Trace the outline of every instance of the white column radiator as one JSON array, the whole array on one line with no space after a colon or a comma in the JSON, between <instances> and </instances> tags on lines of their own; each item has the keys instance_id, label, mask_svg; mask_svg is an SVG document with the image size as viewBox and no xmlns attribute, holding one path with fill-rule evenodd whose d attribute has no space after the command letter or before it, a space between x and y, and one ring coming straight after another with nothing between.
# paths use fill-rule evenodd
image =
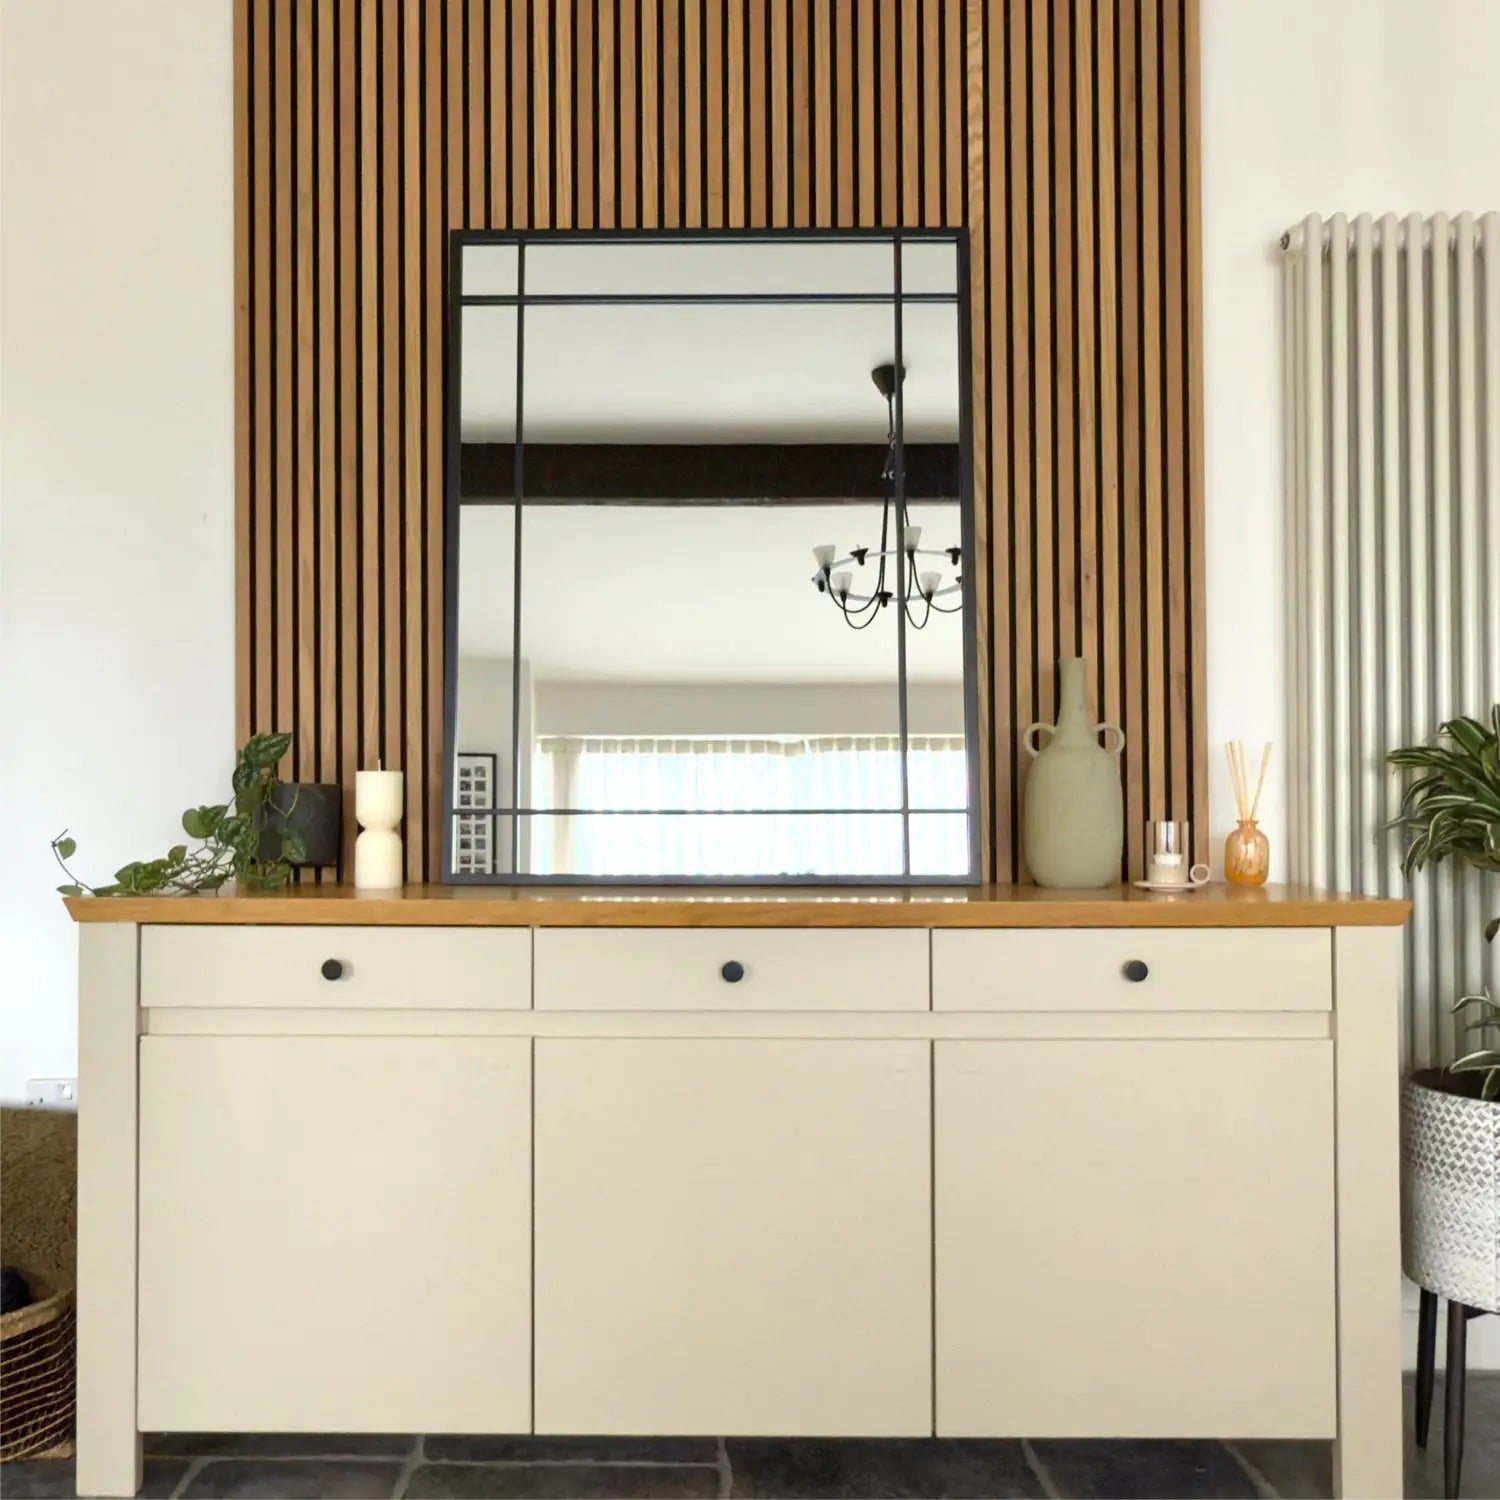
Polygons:
<instances>
[{"instance_id":1,"label":"white column radiator","mask_svg":"<svg viewBox=\"0 0 1500 1500\"><path fill-rule=\"evenodd\" d=\"M1400 835L1383 831L1397 810L1401 783L1383 762L1387 750L1434 736L1439 723L1460 713L1483 719L1500 696L1500 214L1309 216L1282 238L1288 575L1290 877L1327 888L1401 895ZM1413 1067L1450 1059L1457 1038L1447 1002L1485 983L1500 996L1500 940L1487 953L1482 922L1500 911L1500 880L1445 865L1414 879L1414 917L1407 930L1405 1051Z\"/></svg>"}]
</instances>

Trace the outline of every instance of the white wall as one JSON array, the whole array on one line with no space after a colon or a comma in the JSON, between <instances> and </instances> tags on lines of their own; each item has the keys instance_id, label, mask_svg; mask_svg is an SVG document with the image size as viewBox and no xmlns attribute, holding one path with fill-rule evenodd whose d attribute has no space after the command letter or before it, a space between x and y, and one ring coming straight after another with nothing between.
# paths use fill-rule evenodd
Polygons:
<instances>
[{"instance_id":1,"label":"white wall","mask_svg":"<svg viewBox=\"0 0 1500 1500\"><path fill-rule=\"evenodd\" d=\"M233 408L232 71L230 0L5 0L0 11L0 676L0 1099L21 1096L27 1078L75 1073L75 932L57 896L48 840L67 824L79 839L78 871L98 882L127 859L161 853L174 839L181 810L225 792L233 755Z\"/></svg>"},{"instance_id":2,"label":"white wall","mask_svg":"<svg viewBox=\"0 0 1500 1500\"><path fill-rule=\"evenodd\" d=\"M1226 737L1276 741L1277 752L1264 810L1273 852L1272 879L1284 878L1286 839L1279 280L1275 244L1283 230L1308 213L1500 209L1500 4L1493 0L1202 0L1202 137L1208 628L1208 721L1215 844L1219 846L1235 815L1221 748Z\"/></svg>"}]
</instances>

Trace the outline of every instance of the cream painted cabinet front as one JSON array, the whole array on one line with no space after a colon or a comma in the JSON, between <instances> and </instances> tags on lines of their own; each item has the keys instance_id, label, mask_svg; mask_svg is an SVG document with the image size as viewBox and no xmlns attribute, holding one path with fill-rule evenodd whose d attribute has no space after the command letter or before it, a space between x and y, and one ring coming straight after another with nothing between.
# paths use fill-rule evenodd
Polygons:
<instances>
[{"instance_id":1,"label":"cream painted cabinet front","mask_svg":"<svg viewBox=\"0 0 1500 1500\"><path fill-rule=\"evenodd\" d=\"M917 1040L541 1039L536 1043L536 1430L561 1433L911 1435L931 1433L929 1043Z\"/></svg>"},{"instance_id":2,"label":"cream painted cabinet front","mask_svg":"<svg viewBox=\"0 0 1500 1500\"><path fill-rule=\"evenodd\" d=\"M156 1036L140 1046L139 1425L143 1430L316 1431L525 1431L530 1429L530 1039L486 1037Z\"/></svg>"},{"instance_id":3,"label":"cream painted cabinet front","mask_svg":"<svg viewBox=\"0 0 1500 1500\"><path fill-rule=\"evenodd\" d=\"M954 1040L935 1043L936 1411L938 1435L1331 1437L1336 1429L1332 1043L1316 1039L1132 1040Z\"/></svg>"}]
</instances>

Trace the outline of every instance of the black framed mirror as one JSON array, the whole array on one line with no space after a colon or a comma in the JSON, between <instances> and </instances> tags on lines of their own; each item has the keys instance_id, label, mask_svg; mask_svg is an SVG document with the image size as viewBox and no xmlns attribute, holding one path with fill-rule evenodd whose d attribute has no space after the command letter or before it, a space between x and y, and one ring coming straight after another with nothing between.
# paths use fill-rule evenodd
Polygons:
<instances>
[{"instance_id":1,"label":"black framed mirror","mask_svg":"<svg viewBox=\"0 0 1500 1500\"><path fill-rule=\"evenodd\" d=\"M446 406L447 669L443 871L446 882L568 883L931 884L979 879L976 658L966 242L958 231L628 233L455 231L451 234Z\"/></svg>"}]
</instances>

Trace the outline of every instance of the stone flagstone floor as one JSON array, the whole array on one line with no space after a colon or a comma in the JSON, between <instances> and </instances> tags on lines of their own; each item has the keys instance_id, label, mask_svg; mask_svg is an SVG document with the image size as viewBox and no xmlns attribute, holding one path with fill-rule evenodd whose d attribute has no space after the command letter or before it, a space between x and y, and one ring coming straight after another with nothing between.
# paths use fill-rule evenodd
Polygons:
<instances>
[{"instance_id":1,"label":"stone flagstone floor","mask_svg":"<svg viewBox=\"0 0 1500 1500\"><path fill-rule=\"evenodd\" d=\"M773 1500L1003 1500L1013 1497L1076 1500L1309 1500L1331 1495L1331 1446L1326 1443L1229 1442L712 1439L216 1435L148 1435L143 1497L153 1500L676 1500L680 1497L758 1497ZM1471 1374L1463 1490L1465 1500L1500 1498L1500 1374ZM75 1495L72 1461L31 1461L0 1465L0 1495L6 1500L57 1500ZM1411 1445L1408 1379L1406 1495L1426 1500L1441 1496L1442 1385L1437 1390L1431 1444L1424 1455Z\"/></svg>"}]
</instances>

